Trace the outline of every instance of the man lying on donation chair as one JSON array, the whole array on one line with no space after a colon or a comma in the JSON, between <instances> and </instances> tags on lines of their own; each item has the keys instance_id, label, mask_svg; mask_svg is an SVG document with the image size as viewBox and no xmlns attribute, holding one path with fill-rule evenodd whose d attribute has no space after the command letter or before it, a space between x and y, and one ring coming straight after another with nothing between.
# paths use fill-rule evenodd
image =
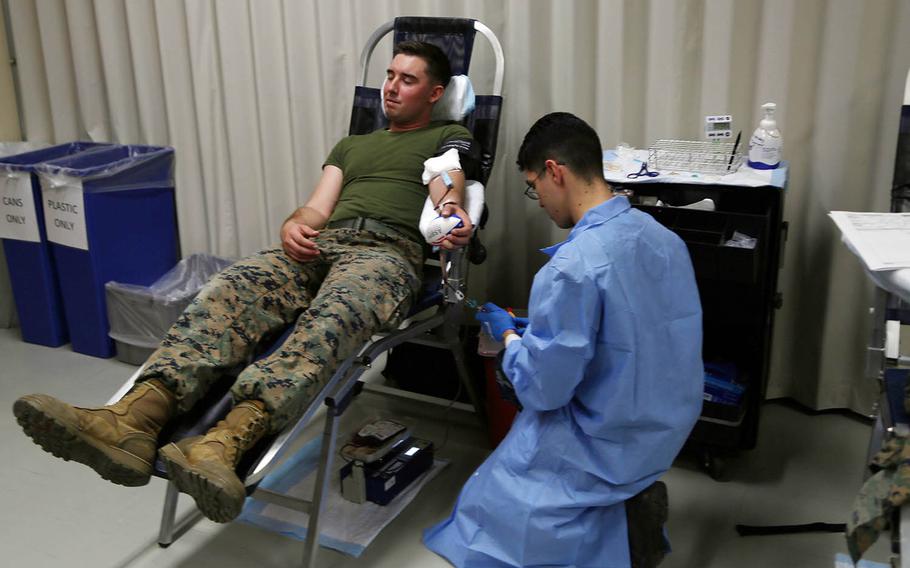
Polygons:
<instances>
[{"instance_id":1,"label":"man lying on donation chair","mask_svg":"<svg viewBox=\"0 0 910 568\"><path fill-rule=\"evenodd\" d=\"M263 435L279 431L301 414L337 366L381 330L399 325L419 290L426 240L417 227L427 195L442 218L459 217L460 225L433 242L447 251L466 246L472 234L472 223L462 206L466 179L478 179L479 151L468 130L455 122L432 120L431 112L443 96L451 74L449 60L436 45L409 40L396 45L383 88L383 109L390 122L388 129L342 139L329 154L312 197L286 220L280 231L281 245L238 262L214 278L188 307L147 362L133 388L118 403L98 408L77 408L43 394L26 395L14 403L14 414L26 433L45 450L61 458L83 463L117 485L138 486L148 483L156 456L158 434L168 421L192 408L222 375L249 362L260 340L294 324L293 332L279 350L241 370L231 390L236 404L225 418L203 436L185 439L160 448L160 455L179 490L192 496L205 516L216 522L229 522L241 512L245 497L244 485L234 471L240 459ZM423 162L445 155L452 169L430 172Z\"/></svg>"}]
</instances>

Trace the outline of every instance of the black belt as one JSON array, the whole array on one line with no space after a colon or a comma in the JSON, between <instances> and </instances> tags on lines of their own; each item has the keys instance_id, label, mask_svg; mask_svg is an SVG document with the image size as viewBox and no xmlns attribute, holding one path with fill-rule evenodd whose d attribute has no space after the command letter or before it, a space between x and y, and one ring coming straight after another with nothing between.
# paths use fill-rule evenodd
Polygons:
<instances>
[{"instance_id":1,"label":"black belt","mask_svg":"<svg viewBox=\"0 0 910 568\"><path fill-rule=\"evenodd\" d=\"M413 240L413 238L406 235L397 229L375 219L363 217L350 218L332 221L327 224L326 228L333 229L348 228L358 230L365 230L382 233L409 240Z\"/></svg>"}]
</instances>

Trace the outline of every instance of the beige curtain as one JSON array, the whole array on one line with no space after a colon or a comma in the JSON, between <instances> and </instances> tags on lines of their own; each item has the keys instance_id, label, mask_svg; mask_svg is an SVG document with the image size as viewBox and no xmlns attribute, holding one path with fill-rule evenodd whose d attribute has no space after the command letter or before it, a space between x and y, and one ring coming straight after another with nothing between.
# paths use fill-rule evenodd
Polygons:
<instances>
[{"instance_id":1,"label":"beige curtain","mask_svg":"<svg viewBox=\"0 0 910 568\"><path fill-rule=\"evenodd\" d=\"M176 147L179 220L183 253L248 254L275 242L282 219L308 196L329 148L346 132L360 51L372 30L399 14L471 17L485 22L501 39L507 59L504 112L496 167L487 192L492 214L486 235L490 260L472 272L471 294L519 306L525 300L531 278L544 259L537 249L563 237L521 192L522 184L513 162L524 132L537 117L554 109L575 112L596 127L606 148L623 141L642 148L659 138L700 138L704 114L731 113L746 139L756 125L760 103L776 101L790 172L784 210L790 229L780 282L785 304L777 314L769 397L792 396L815 408L845 407L868 413L874 389L862 376L871 288L854 258L842 246L826 213L832 209L886 210L904 79L910 60L910 6L907 0L454 0L8 0L27 140L61 142L76 139L170 145ZM471 75L480 93L489 91L492 55L479 37ZM378 49L370 77L377 85L390 51L389 40Z\"/></svg>"}]
</instances>

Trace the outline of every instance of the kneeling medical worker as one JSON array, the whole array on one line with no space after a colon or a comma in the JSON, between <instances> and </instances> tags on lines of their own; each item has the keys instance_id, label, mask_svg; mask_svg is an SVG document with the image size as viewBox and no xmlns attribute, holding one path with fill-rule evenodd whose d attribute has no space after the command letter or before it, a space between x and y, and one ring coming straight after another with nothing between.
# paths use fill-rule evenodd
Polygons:
<instances>
[{"instance_id":1,"label":"kneeling medical worker","mask_svg":"<svg viewBox=\"0 0 910 568\"><path fill-rule=\"evenodd\" d=\"M518 164L526 178L528 198L536 199L559 228L573 228L565 241L543 250L551 259L536 275L531 289L528 327L490 302L476 315L506 345L501 366L523 408L505 439L465 484L450 518L424 532L424 544L459 567L561 566L606 568L631 566L625 501L652 485L670 466L700 414L704 376L702 360L702 313L690 258L682 240L645 213L631 208L626 197L614 196L602 173L601 144L595 131L582 120L568 113L552 113L538 120L527 133L518 154Z\"/></svg>"}]
</instances>

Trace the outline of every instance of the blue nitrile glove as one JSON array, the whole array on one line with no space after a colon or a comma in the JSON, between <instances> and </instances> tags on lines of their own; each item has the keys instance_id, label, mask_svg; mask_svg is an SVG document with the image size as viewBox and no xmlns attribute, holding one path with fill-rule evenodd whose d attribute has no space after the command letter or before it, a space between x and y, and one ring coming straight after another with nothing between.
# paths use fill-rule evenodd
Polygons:
<instances>
[{"instance_id":1,"label":"blue nitrile glove","mask_svg":"<svg viewBox=\"0 0 910 568\"><path fill-rule=\"evenodd\" d=\"M516 330L517 326L512 316L505 310L490 302L486 302L476 313L474 318L483 323L485 328L492 338L499 341L503 340L504 333L508 330Z\"/></svg>"},{"instance_id":2,"label":"blue nitrile glove","mask_svg":"<svg viewBox=\"0 0 910 568\"><path fill-rule=\"evenodd\" d=\"M526 329L529 324L529 318L516 316L513 319L515 326L515 331L519 336L523 336Z\"/></svg>"}]
</instances>

